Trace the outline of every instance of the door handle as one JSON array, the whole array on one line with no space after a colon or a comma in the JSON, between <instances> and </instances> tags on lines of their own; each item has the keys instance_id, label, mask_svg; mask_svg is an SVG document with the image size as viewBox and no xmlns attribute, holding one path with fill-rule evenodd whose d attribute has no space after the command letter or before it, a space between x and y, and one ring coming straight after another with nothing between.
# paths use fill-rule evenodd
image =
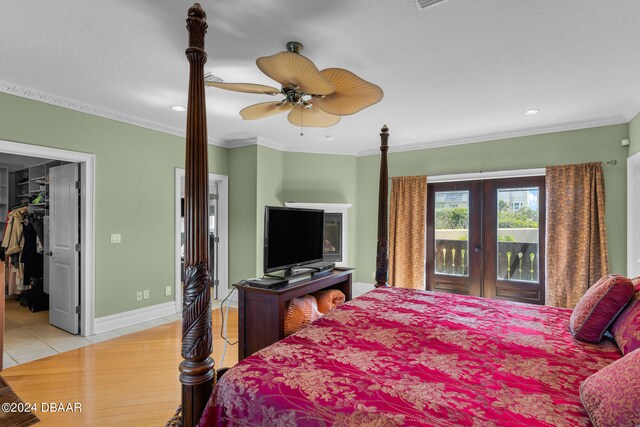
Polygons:
<instances>
[{"instance_id":1,"label":"door handle","mask_svg":"<svg viewBox=\"0 0 640 427\"><path fill-rule=\"evenodd\" d=\"M49 256L53 256L53 254L50 250L49 252L44 253L44 255Z\"/></svg>"},{"instance_id":2,"label":"door handle","mask_svg":"<svg viewBox=\"0 0 640 427\"><path fill-rule=\"evenodd\" d=\"M474 250L476 253L480 253L481 251L481 246L480 248L479 246L474 249Z\"/></svg>"}]
</instances>

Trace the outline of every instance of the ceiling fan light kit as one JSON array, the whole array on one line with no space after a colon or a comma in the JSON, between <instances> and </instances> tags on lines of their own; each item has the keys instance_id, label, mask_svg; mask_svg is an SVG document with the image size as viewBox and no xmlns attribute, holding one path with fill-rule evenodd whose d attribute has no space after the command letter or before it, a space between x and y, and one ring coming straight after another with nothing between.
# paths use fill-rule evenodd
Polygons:
<instances>
[{"instance_id":1,"label":"ceiling fan light kit","mask_svg":"<svg viewBox=\"0 0 640 427\"><path fill-rule=\"evenodd\" d=\"M286 50L270 56L257 58L256 63L261 71L281 85L280 89L269 86L246 83L230 83L210 81L204 82L209 86L238 92L273 95L284 95L284 99L280 101L258 103L242 109L239 113L244 120L256 120L289 111L288 120L291 124L301 127L329 127L338 123L342 116L354 114L380 101L384 94L380 87L361 78L349 71L341 68L330 68L320 71L312 61L300 54L303 48L300 42L288 42Z\"/></svg>"}]
</instances>

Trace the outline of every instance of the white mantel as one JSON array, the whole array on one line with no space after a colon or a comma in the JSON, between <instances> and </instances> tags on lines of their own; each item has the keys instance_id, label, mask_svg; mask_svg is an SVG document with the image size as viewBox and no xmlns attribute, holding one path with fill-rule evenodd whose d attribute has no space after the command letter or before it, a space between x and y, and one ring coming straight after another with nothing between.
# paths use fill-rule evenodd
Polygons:
<instances>
[{"instance_id":1,"label":"white mantel","mask_svg":"<svg viewBox=\"0 0 640 427\"><path fill-rule=\"evenodd\" d=\"M348 262L347 257L348 253L347 236L348 236L347 229L347 209L351 207L353 204L337 203L313 203L291 202L285 202L286 207L314 209L320 209L325 211L325 213L342 213L342 228L341 232L342 250L342 262L336 262L336 266L348 266Z\"/></svg>"}]
</instances>

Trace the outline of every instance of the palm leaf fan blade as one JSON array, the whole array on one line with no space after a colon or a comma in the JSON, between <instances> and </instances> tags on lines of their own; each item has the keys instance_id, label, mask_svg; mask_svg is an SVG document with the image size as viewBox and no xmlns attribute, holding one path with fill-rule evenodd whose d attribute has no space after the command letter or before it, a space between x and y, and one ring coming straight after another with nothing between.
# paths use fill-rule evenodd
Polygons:
<instances>
[{"instance_id":1,"label":"palm leaf fan blade","mask_svg":"<svg viewBox=\"0 0 640 427\"><path fill-rule=\"evenodd\" d=\"M254 120L264 118L291 110L293 106L289 104L280 102L265 102L251 105L241 110L240 114L244 120Z\"/></svg>"},{"instance_id":2,"label":"palm leaf fan blade","mask_svg":"<svg viewBox=\"0 0 640 427\"><path fill-rule=\"evenodd\" d=\"M341 117L327 113L310 102L311 108L305 108L302 106L296 106L288 115L288 119L291 124L301 127L330 127L340 122Z\"/></svg>"},{"instance_id":3,"label":"palm leaf fan blade","mask_svg":"<svg viewBox=\"0 0 640 427\"><path fill-rule=\"evenodd\" d=\"M280 90L274 87L263 85L247 83L235 83L213 82L205 82L206 85L231 91L247 93L275 95L280 93Z\"/></svg>"},{"instance_id":4,"label":"palm leaf fan blade","mask_svg":"<svg viewBox=\"0 0 640 427\"><path fill-rule=\"evenodd\" d=\"M327 96L314 98L314 103L326 112L335 115L341 116L354 114L380 101L383 96L383 92L380 87L361 78L347 70L339 68L330 68L321 71L322 75L332 82L335 88L335 92Z\"/></svg>"},{"instance_id":5,"label":"palm leaf fan blade","mask_svg":"<svg viewBox=\"0 0 640 427\"><path fill-rule=\"evenodd\" d=\"M274 80L286 87L293 86L297 87L303 92L308 94L327 95L334 92L334 85L322 75L313 62L300 54L287 51L283 51L273 55L265 57L261 57L256 60L256 64L261 71Z\"/></svg>"}]
</instances>

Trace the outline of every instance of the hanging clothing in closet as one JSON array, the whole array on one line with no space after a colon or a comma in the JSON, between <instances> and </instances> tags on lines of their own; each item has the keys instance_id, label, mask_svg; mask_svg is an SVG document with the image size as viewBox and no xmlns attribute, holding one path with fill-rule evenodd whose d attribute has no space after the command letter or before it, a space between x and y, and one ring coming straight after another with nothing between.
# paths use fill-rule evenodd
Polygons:
<instances>
[{"instance_id":1,"label":"hanging clothing in closet","mask_svg":"<svg viewBox=\"0 0 640 427\"><path fill-rule=\"evenodd\" d=\"M24 266L20 260L24 244L23 224L28 211L28 207L22 207L12 210L9 214L2 241L0 245L4 251L5 258L8 265L7 284L9 295L15 295L20 293L27 288L28 280L25 284L24 275Z\"/></svg>"},{"instance_id":2,"label":"hanging clothing in closet","mask_svg":"<svg viewBox=\"0 0 640 427\"><path fill-rule=\"evenodd\" d=\"M28 212L28 208L25 206L12 210L8 215L8 220L2 242L1 246L5 249L5 255L10 255L21 252L24 243L23 238L23 224L25 217Z\"/></svg>"},{"instance_id":3,"label":"hanging clothing in closet","mask_svg":"<svg viewBox=\"0 0 640 427\"><path fill-rule=\"evenodd\" d=\"M42 230L42 218L32 214L27 214L24 229L24 242L21 259L20 260L24 265L24 279L25 283L30 283L30 280L34 278L43 278L43 268L44 262L42 253L38 253L38 242L39 238L37 235L36 229Z\"/></svg>"}]
</instances>

